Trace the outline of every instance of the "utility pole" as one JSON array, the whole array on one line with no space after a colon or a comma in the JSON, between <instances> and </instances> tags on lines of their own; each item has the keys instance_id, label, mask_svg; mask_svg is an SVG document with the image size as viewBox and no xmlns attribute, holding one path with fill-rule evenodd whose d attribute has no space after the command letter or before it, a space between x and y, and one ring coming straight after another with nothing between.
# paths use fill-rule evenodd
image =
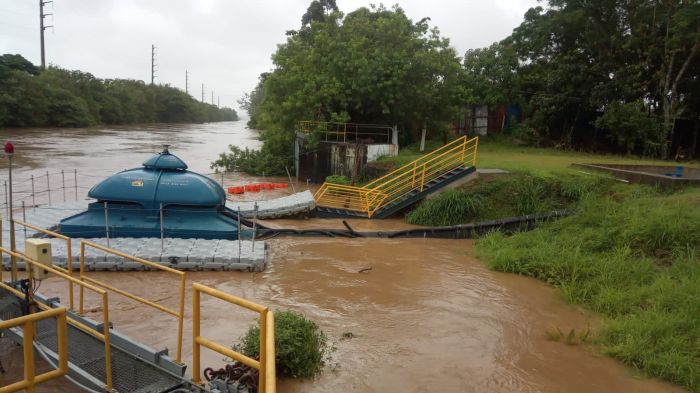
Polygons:
<instances>
[{"instance_id":1,"label":"utility pole","mask_svg":"<svg viewBox=\"0 0 700 393\"><path fill-rule=\"evenodd\" d=\"M214 105L214 92L212 89L211 96L211 104Z\"/></svg>"},{"instance_id":2,"label":"utility pole","mask_svg":"<svg viewBox=\"0 0 700 393\"><path fill-rule=\"evenodd\" d=\"M186 83L185 85L186 89L186 93L189 94L189 82L188 75L188 71L187 69L185 73L186 79Z\"/></svg>"},{"instance_id":3,"label":"utility pole","mask_svg":"<svg viewBox=\"0 0 700 393\"><path fill-rule=\"evenodd\" d=\"M155 60L155 49L156 49L155 45L152 45L151 67L151 85L155 84L154 83L155 73L155 65L156 67Z\"/></svg>"},{"instance_id":4,"label":"utility pole","mask_svg":"<svg viewBox=\"0 0 700 393\"><path fill-rule=\"evenodd\" d=\"M202 83L201 101L203 104L204 100L204 84Z\"/></svg>"},{"instance_id":5,"label":"utility pole","mask_svg":"<svg viewBox=\"0 0 700 393\"><path fill-rule=\"evenodd\" d=\"M220 107L220 98L221 97L217 96L217 107Z\"/></svg>"},{"instance_id":6,"label":"utility pole","mask_svg":"<svg viewBox=\"0 0 700 393\"><path fill-rule=\"evenodd\" d=\"M45 48L44 31L48 28L54 26L44 26L44 17L54 14L44 14L44 5L54 2L50 1L39 0L40 10L40 39L41 61L41 66L43 70L45 67Z\"/></svg>"}]
</instances>

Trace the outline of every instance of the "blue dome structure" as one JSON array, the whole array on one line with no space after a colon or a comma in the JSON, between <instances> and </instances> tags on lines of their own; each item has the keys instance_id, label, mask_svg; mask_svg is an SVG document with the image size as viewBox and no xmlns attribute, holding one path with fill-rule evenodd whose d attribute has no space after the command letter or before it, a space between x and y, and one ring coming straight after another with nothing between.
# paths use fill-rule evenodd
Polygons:
<instances>
[{"instance_id":1,"label":"blue dome structure","mask_svg":"<svg viewBox=\"0 0 700 393\"><path fill-rule=\"evenodd\" d=\"M210 178L187 170L187 164L176 156L171 154L166 146L164 150L144 162L143 167L126 170L111 176L96 185L88 192L88 196L97 200L89 205L87 211L64 219L60 224L60 232L71 237L105 237L108 224L110 237L161 237L161 209L164 235L168 237L215 239L236 239L238 222L233 212L225 208L226 194L222 187Z\"/></svg>"}]
</instances>

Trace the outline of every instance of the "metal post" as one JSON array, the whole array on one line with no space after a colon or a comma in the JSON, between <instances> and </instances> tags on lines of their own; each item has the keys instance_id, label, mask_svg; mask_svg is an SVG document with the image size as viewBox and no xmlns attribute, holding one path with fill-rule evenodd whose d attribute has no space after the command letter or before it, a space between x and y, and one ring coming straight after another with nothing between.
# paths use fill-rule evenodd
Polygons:
<instances>
[{"instance_id":1,"label":"metal post","mask_svg":"<svg viewBox=\"0 0 700 393\"><path fill-rule=\"evenodd\" d=\"M25 205L25 201L22 201L22 210L23 222L27 223L26 222L26 216ZM23 226L24 238L26 242L27 236L27 227L25 226Z\"/></svg>"},{"instance_id":2,"label":"metal post","mask_svg":"<svg viewBox=\"0 0 700 393\"><path fill-rule=\"evenodd\" d=\"M257 219L258 205L256 201L254 204L253 223L252 244L252 250L254 256L255 244L256 231L257 223Z\"/></svg>"},{"instance_id":3,"label":"metal post","mask_svg":"<svg viewBox=\"0 0 700 393\"><path fill-rule=\"evenodd\" d=\"M62 178L62 182L63 198L64 202L66 202L66 193L65 180L65 176L63 168L61 171Z\"/></svg>"},{"instance_id":4,"label":"metal post","mask_svg":"<svg viewBox=\"0 0 700 393\"><path fill-rule=\"evenodd\" d=\"M34 178L33 174L30 176L31 182L32 200L33 203L31 204L36 207L35 194Z\"/></svg>"},{"instance_id":5,"label":"metal post","mask_svg":"<svg viewBox=\"0 0 700 393\"><path fill-rule=\"evenodd\" d=\"M240 206L239 204L237 209L238 215L238 261L240 264L241 256L241 217Z\"/></svg>"},{"instance_id":6,"label":"metal post","mask_svg":"<svg viewBox=\"0 0 700 393\"><path fill-rule=\"evenodd\" d=\"M163 205L164 204L160 203L160 227L161 247L161 252L164 252L164 221L163 216L164 214L163 209Z\"/></svg>"},{"instance_id":7,"label":"metal post","mask_svg":"<svg viewBox=\"0 0 700 393\"><path fill-rule=\"evenodd\" d=\"M107 243L107 247L110 247L110 236L109 232L108 213L108 202L105 201L104 203L105 221L105 226Z\"/></svg>"},{"instance_id":8,"label":"metal post","mask_svg":"<svg viewBox=\"0 0 700 393\"><path fill-rule=\"evenodd\" d=\"M49 173L47 170L46 174L47 180L47 187L48 197L49 205L51 205L51 193L50 184Z\"/></svg>"},{"instance_id":9,"label":"metal post","mask_svg":"<svg viewBox=\"0 0 700 393\"><path fill-rule=\"evenodd\" d=\"M285 169L287 173L289 180L290 184L292 187L293 192L296 193L294 185L292 181L290 173L287 167L285 165Z\"/></svg>"},{"instance_id":10,"label":"metal post","mask_svg":"<svg viewBox=\"0 0 700 393\"><path fill-rule=\"evenodd\" d=\"M9 211L8 213L10 229L10 250L16 253L15 230L13 216L13 202L12 179L12 154L8 154L9 165L8 170L9 192L8 202L9 204ZM16 256L13 254L11 254L11 263L12 267L11 280L15 282L18 278L17 273L17 265Z\"/></svg>"},{"instance_id":11,"label":"metal post","mask_svg":"<svg viewBox=\"0 0 700 393\"><path fill-rule=\"evenodd\" d=\"M224 186L224 171L222 171L221 174L221 184L223 188Z\"/></svg>"},{"instance_id":12,"label":"metal post","mask_svg":"<svg viewBox=\"0 0 700 393\"><path fill-rule=\"evenodd\" d=\"M9 211L8 196L7 181L4 181L4 188L5 200L6 214L9 218Z\"/></svg>"},{"instance_id":13,"label":"metal post","mask_svg":"<svg viewBox=\"0 0 700 393\"><path fill-rule=\"evenodd\" d=\"M75 199L77 202L78 198L78 192L77 175L77 168L74 168L74 179L75 195Z\"/></svg>"}]
</instances>

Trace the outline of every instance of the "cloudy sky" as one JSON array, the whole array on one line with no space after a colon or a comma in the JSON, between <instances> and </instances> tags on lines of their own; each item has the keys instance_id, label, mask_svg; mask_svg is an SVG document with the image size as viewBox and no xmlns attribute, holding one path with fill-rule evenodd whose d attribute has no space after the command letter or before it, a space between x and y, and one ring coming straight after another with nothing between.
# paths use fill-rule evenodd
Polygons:
<instances>
[{"instance_id":1,"label":"cloudy sky","mask_svg":"<svg viewBox=\"0 0 700 393\"><path fill-rule=\"evenodd\" d=\"M199 99L204 83L206 100L211 100L211 92L221 100L222 105L237 107L235 101L255 86L258 74L272 68L270 56L285 39L285 31L299 28L300 20L310 0L55 0L46 6L46 24L55 26L46 31L46 61L64 68L88 71L101 78L126 78L150 81L151 44L156 45L157 82L185 89L185 69L190 73L190 93ZM398 3L414 21L426 16L431 17L431 25L439 27L443 36L450 38L453 45L461 55L469 48L482 47L507 36L521 21L526 10L537 4L535 0L403 0ZM36 64L40 64L38 0L1 0L0 5L0 53L19 53ZM338 6L346 13L371 3L367 0L337 0Z\"/></svg>"}]
</instances>

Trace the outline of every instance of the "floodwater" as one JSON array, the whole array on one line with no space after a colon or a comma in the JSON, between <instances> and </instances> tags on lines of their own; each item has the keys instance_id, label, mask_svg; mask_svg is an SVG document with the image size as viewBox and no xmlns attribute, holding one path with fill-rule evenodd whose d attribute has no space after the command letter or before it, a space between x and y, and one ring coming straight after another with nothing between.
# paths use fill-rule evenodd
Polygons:
<instances>
[{"instance_id":1,"label":"floodwater","mask_svg":"<svg viewBox=\"0 0 700 393\"><path fill-rule=\"evenodd\" d=\"M571 345L546 339L546 332L597 329L601 323L598 318L561 301L555 290L534 279L490 271L472 255L472 241L435 239L364 239L278 238L267 241L270 248L268 267L263 273L223 272L188 272L188 284L197 281L276 309L295 309L316 321L329 338L332 350L323 374L311 381L278 381L279 392L611 392L682 392L669 384L640 377L616 361L602 356L593 345ZM207 173L209 162L229 143L238 143L239 137L254 147L254 134L240 122L128 130L89 131L82 137L79 131L65 131L72 143L61 140L63 133L31 131L27 140L17 137L18 152L40 149L26 140L42 141L53 146L50 152L61 152L63 144L70 144L74 155L66 156L51 154L28 160L18 156L22 174L77 165L79 172L93 169L102 175L140 164L164 139L173 141L173 150L194 169ZM111 293L110 315L116 329L157 349L168 348L173 356L177 347L175 318ZM202 335L225 345L233 344L255 320L254 314L210 298L203 298ZM126 272L118 273L91 273L93 277L171 307L177 307L176 280L167 274L151 272ZM0 353L8 373L0 377L2 383L21 377L21 351L7 347ZM278 227L343 227L339 220L289 219L265 222ZM407 227L400 220L353 220L349 223L357 230L392 230ZM191 301L187 293L183 360L191 365ZM52 278L43 284L41 293L66 297L65 283ZM73 392L77 389L63 380L41 389L46 392ZM203 366L221 366L221 356L203 349ZM98 319L102 314L95 299L88 299L89 316ZM91 160L91 151L104 155L105 159ZM230 182L244 182L250 179L226 178ZM107 140L114 148L102 146Z\"/></svg>"}]
</instances>

